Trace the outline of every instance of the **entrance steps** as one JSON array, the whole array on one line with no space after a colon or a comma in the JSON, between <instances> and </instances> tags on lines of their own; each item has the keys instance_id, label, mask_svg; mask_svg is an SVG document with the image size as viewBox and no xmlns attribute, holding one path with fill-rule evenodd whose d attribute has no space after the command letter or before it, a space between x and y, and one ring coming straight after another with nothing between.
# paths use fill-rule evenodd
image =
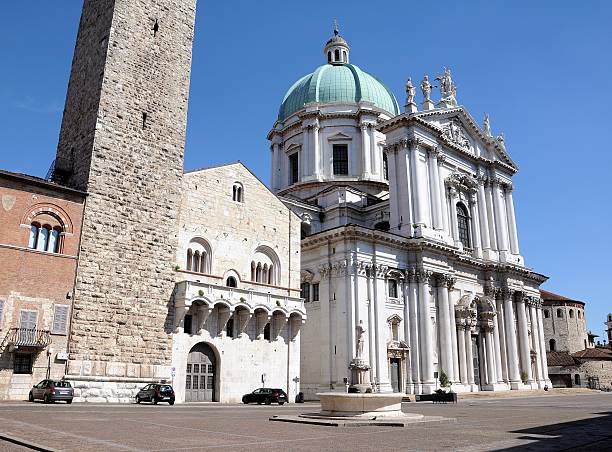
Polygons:
<instances>
[{"instance_id":1,"label":"entrance steps","mask_svg":"<svg viewBox=\"0 0 612 452\"><path fill-rule=\"evenodd\" d=\"M525 397L535 397L551 395L569 395L592 394L598 393L599 391L586 388L552 388L547 391L541 390L523 390L501 391L488 391L474 392L458 393L458 399L462 400L492 398L502 398Z\"/></svg>"}]
</instances>

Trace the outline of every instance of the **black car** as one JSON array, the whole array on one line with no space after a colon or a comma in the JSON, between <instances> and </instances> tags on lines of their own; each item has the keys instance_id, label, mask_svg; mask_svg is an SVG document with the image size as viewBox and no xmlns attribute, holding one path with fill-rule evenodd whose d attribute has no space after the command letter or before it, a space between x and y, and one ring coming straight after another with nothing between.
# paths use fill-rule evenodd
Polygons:
<instances>
[{"instance_id":1,"label":"black car","mask_svg":"<svg viewBox=\"0 0 612 452\"><path fill-rule=\"evenodd\" d=\"M58 401L64 401L69 404L71 404L73 400L74 392L69 382L61 380L44 380L33 386L29 393L28 400L33 403L36 399L40 399L47 403Z\"/></svg>"},{"instance_id":2,"label":"black car","mask_svg":"<svg viewBox=\"0 0 612 452\"><path fill-rule=\"evenodd\" d=\"M160 402L167 402L171 405L173 405L175 401L175 394L173 389L171 385L163 384L149 384L141 389L136 396L136 403L140 403L142 401L148 401L156 404Z\"/></svg>"},{"instance_id":3,"label":"black car","mask_svg":"<svg viewBox=\"0 0 612 452\"><path fill-rule=\"evenodd\" d=\"M268 405L272 403L277 403L281 405L289 401L286 393L282 389L272 388L260 388L253 391L252 393L246 394L242 397L242 402L245 404L256 402L258 404L264 403Z\"/></svg>"}]
</instances>

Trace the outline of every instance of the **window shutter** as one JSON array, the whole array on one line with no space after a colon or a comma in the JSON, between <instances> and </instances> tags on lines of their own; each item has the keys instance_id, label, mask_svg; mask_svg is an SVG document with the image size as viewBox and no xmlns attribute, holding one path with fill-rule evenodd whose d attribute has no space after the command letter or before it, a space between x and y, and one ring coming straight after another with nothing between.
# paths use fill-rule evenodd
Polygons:
<instances>
[{"instance_id":1,"label":"window shutter","mask_svg":"<svg viewBox=\"0 0 612 452\"><path fill-rule=\"evenodd\" d=\"M56 305L54 311L54 318L52 332L55 333L66 333L67 318L68 310L68 306L64 305Z\"/></svg>"},{"instance_id":2,"label":"window shutter","mask_svg":"<svg viewBox=\"0 0 612 452\"><path fill-rule=\"evenodd\" d=\"M20 328L27 329L36 329L37 311L29 311L22 310L20 313Z\"/></svg>"}]
</instances>

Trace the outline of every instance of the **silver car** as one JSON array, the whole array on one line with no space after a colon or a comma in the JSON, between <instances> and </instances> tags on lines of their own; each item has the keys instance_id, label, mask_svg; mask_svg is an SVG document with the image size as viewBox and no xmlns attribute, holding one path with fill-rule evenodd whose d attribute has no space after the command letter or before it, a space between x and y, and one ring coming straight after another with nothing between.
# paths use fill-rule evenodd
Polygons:
<instances>
[{"instance_id":1,"label":"silver car","mask_svg":"<svg viewBox=\"0 0 612 452\"><path fill-rule=\"evenodd\" d=\"M37 399L41 399L44 403L48 403L58 401L64 401L68 404L72 403L74 393L73 389L68 381L58 380L44 380L33 386L29 393L29 401L33 402Z\"/></svg>"}]
</instances>

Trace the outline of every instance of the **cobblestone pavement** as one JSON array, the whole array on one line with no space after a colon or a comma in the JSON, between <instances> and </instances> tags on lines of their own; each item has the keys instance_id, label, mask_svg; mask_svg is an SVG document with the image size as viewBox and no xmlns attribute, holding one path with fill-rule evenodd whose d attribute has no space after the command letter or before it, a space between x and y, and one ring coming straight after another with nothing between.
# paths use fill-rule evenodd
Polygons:
<instances>
[{"instance_id":1,"label":"cobblestone pavement","mask_svg":"<svg viewBox=\"0 0 612 452\"><path fill-rule=\"evenodd\" d=\"M233 450L266 451L270 450L341 451L368 450L402 451L409 450L463 450L468 451L491 450L588 450L597 451L612 450L612 393L582 395L552 395L511 399L464 400L455 405L435 405L428 403L404 403L403 411L456 418L456 423L415 425L404 428L384 427L360 427L344 428L271 422L267 419L274 414L296 414L318 411L319 405L312 403L277 406L198 404L194 405L157 405L33 404L25 402L0 403L0 434L23 439L53 450L84 451L161 451ZM0 450L27 450L19 446L0 440Z\"/></svg>"}]
</instances>

